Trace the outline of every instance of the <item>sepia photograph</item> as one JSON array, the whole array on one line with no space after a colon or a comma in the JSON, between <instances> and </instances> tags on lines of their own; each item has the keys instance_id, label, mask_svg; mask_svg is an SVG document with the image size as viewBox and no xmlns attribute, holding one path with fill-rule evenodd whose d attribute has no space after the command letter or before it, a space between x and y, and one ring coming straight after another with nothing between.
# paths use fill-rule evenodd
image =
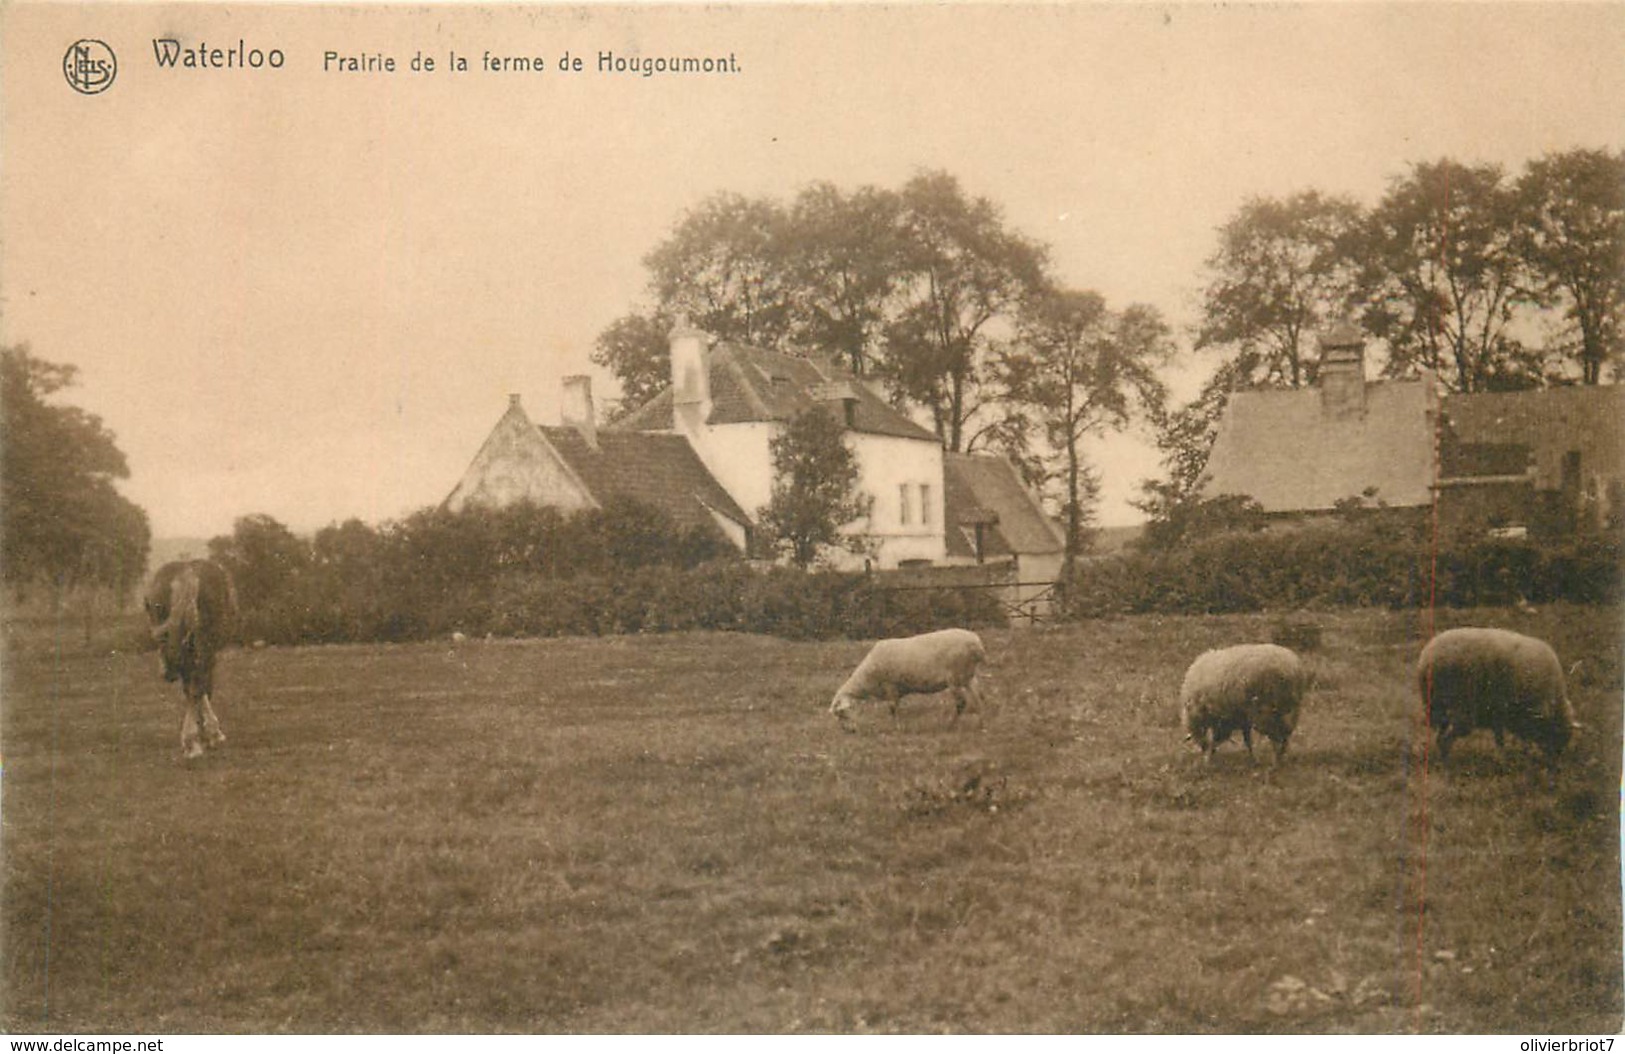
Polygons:
<instances>
[{"instance_id":1,"label":"sepia photograph","mask_svg":"<svg viewBox=\"0 0 1625 1054\"><path fill-rule=\"evenodd\" d=\"M0 1022L14 1050L174 1054L191 1037L592 1037L1098 1037L1136 1048L1184 1037L1497 1037L1495 1050L1607 1052L1625 1025L1621 855L1625 605L1625 3L264 3L14 0L0 7Z\"/></svg>"}]
</instances>

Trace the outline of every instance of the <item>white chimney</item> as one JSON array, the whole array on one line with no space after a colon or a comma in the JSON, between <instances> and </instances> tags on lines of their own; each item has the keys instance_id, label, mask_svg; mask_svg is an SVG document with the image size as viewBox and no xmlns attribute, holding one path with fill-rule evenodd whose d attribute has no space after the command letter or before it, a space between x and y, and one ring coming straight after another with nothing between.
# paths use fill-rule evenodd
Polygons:
<instances>
[{"instance_id":1,"label":"white chimney","mask_svg":"<svg viewBox=\"0 0 1625 1054\"><path fill-rule=\"evenodd\" d=\"M573 375L563 378L563 394L560 419L565 426L574 427L582 436L590 448L597 449L596 421L590 386L590 375Z\"/></svg>"},{"instance_id":2,"label":"white chimney","mask_svg":"<svg viewBox=\"0 0 1625 1054\"><path fill-rule=\"evenodd\" d=\"M709 338L705 332L692 326L685 315L679 315L669 335L675 420L679 430L692 434L697 433L708 417L711 407L711 394L709 388L708 350Z\"/></svg>"}]
</instances>

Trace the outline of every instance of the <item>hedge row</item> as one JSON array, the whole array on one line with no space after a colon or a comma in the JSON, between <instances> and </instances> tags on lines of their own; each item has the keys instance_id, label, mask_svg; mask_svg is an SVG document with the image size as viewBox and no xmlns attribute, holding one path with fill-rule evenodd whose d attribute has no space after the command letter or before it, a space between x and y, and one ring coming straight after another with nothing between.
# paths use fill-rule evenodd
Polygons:
<instances>
[{"instance_id":1,"label":"hedge row","mask_svg":"<svg viewBox=\"0 0 1625 1054\"><path fill-rule=\"evenodd\" d=\"M1621 597L1621 546L1616 538L1590 538L1552 546L1528 540L1464 539L1439 550L1423 531L1395 531L1375 523L1333 523L1278 530L1221 533L1165 552L1134 551L1080 563L1062 589L1063 614L1074 618L1139 613L1220 613L1308 607L1464 607L1561 600L1589 604L1619 604Z\"/></svg>"},{"instance_id":2,"label":"hedge row","mask_svg":"<svg viewBox=\"0 0 1625 1054\"><path fill-rule=\"evenodd\" d=\"M432 596L419 595L411 608L392 607L355 596L302 598L290 594L244 614L243 638L281 644L424 640L451 635L515 637L652 633L691 630L727 630L769 634L792 639L869 638L910 634L948 626L985 626L1003 623L1003 612L996 600L982 591L932 590L891 591L863 574L805 573L785 568L759 569L740 561L725 561L690 569L653 567L606 576L559 578L519 573L503 576L481 589L453 588Z\"/></svg>"}]
</instances>

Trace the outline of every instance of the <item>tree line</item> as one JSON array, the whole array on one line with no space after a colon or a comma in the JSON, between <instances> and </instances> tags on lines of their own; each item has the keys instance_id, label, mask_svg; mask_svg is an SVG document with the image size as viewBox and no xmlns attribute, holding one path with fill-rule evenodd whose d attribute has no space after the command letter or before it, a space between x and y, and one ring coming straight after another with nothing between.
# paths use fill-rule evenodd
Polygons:
<instances>
[{"instance_id":1,"label":"tree line","mask_svg":"<svg viewBox=\"0 0 1625 1054\"><path fill-rule=\"evenodd\" d=\"M85 588L111 589L123 603L144 574L152 539L147 513L119 493L115 481L129 477L128 460L100 418L77 407L53 402L53 398L76 382L77 367L37 359L25 345L0 350L0 528L0 576L13 595L26 599L31 591L42 591L57 605L70 592Z\"/></svg>"},{"instance_id":2,"label":"tree line","mask_svg":"<svg viewBox=\"0 0 1625 1054\"><path fill-rule=\"evenodd\" d=\"M1625 152L1575 149L1531 160L1515 178L1499 166L1442 159L1410 166L1369 209L1350 198L1308 190L1283 198L1249 198L1219 230L1192 344L1196 354L1217 359L1215 371L1193 402L1154 413L1166 479L1147 482L1141 508L1157 523L1202 516L1191 510L1229 391L1239 387L1302 387L1316 382L1316 335L1339 319L1351 320L1376 340L1381 376L1404 379L1430 370L1445 391L1459 393L1514 390L1561 384L1599 384L1611 370L1617 381L1625 329Z\"/></svg>"},{"instance_id":3,"label":"tree line","mask_svg":"<svg viewBox=\"0 0 1625 1054\"><path fill-rule=\"evenodd\" d=\"M616 319L596 339L593 360L616 374L627 406L640 405L670 383L668 332L680 316L721 340L840 360L853 374L876 381L898 407L922 411L949 452L996 450L1010 457L1033 487L1050 495L1064 512L1070 552L1082 551L1099 481L1082 447L1087 437L1127 425L1131 414L1159 409L1167 394L1156 372L1174 355L1173 333L1157 309L1140 303L1113 309L1098 293L1067 288L1054 274L1047 247L1011 228L994 201L967 193L947 172L923 172L896 190L867 186L848 192L826 182L809 185L788 202L724 192L705 199L678 221L670 235L645 256L650 304Z\"/></svg>"},{"instance_id":4,"label":"tree line","mask_svg":"<svg viewBox=\"0 0 1625 1054\"><path fill-rule=\"evenodd\" d=\"M897 189L813 183L787 201L721 192L691 209L646 257L649 302L610 323L596 339L593 358L617 376L627 405L639 405L669 383L668 332L680 314L719 338L797 353L837 356L853 373L876 381L898 407L927 414L947 450L1004 452L1063 516L1070 556L1085 551L1100 481L1084 444L1143 415L1155 428L1166 478L1146 482L1140 506L1164 543L1247 518L1245 501L1198 502L1201 476L1228 393L1237 386L1304 386L1316 381L1315 335L1337 319L1351 319L1373 336L1382 375L1405 378L1430 369L1449 391L1474 392L1566 383L1597 384L1620 368L1625 287L1625 153L1575 149L1530 161L1515 178L1497 166L1444 160L1411 165L1373 206L1312 189L1281 199L1249 198L1218 231L1190 347L1215 362L1211 378L1192 403L1171 407L1159 372L1176 357L1176 336L1157 308L1142 304L1114 306L1094 291L1069 288L1055 275L1047 246L1012 229L994 201L967 193L947 172L922 172ZM58 593L88 584L128 591L143 575L152 535L145 514L115 489L130 469L112 434L95 415L51 401L75 381L76 368L43 361L19 346L1 356L0 573L15 594L43 584ZM841 487L819 508L797 499L817 488L804 482L780 489L763 520L763 545L800 563L830 539L823 520L854 510ZM815 478L852 471L810 423L774 456L787 483L799 460ZM322 545L360 537L348 523Z\"/></svg>"},{"instance_id":5,"label":"tree line","mask_svg":"<svg viewBox=\"0 0 1625 1054\"><path fill-rule=\"evenodd\" d=\"M1174 335L1158 309L1145 304L1113 308L1096 292L1067 288L1054 273L1047 246L1012 229L995 203L965 191L947 172L923 172L897 189L810 184L788 201L720 192L697 204L646 257L647 304L615 320L597 337L593 360L616 374L628 405L639 405L669 383L667 332L680 314L720 339L798 353L836 355L853 373L876 381L897 405L927 414L948 451L994 449L1009 455L1062 513L1072 554L1083 548L1099 482L1083 443L1144 414L1157 431L1167 477L1147 484L1142 509L1157 521L1193 499L1226 397L1237 386L1305 386L1316 380L1315 335L1339 319L1352 320L1375 339L1383 376L1408 377L1430 369L1449 391L1468 392L1599 381L1620 358L1625 270L1625 154L1579 148L1531 161L1515 179L1498 166L1445 159L1411 165L1373 206L1312 189L1282 199L1250 198L1218 231L1190 347L1215 361L1212 377L1193 403L1170 408L1158 371L1175 357Z\"/></svg>"}]
</instances>

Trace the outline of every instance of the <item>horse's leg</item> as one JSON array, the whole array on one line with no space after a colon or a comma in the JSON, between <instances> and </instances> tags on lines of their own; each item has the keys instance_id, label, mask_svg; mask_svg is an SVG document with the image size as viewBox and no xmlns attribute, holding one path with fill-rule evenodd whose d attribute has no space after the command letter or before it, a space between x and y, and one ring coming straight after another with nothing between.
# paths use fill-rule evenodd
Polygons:
<instances>
[{"instance_id":1,"label":"horse's leg","mask_svg":"<svg viewBox=\"0 0 1625 1054\"><path fill-rule=\"evenodd\" d=\"M204 752L199 737L199 723L202 697L193 694L192 686L187 685L185 690L184 713L181 731L181 747L183 756L188 759L200 757Z\"/></svg>"},{"instance_id":2,"label":"horse's leg","mask_svg":"<svg viewBox=\"0 0 1625 1054\"><path fill-rule=\"evenodd\" d=\"M210 696L206 694L201 697L201 709L203 736L207 746L216 747L223 745L226 739L216 714L212 709Z\"/></svg>"}]
</instances>

